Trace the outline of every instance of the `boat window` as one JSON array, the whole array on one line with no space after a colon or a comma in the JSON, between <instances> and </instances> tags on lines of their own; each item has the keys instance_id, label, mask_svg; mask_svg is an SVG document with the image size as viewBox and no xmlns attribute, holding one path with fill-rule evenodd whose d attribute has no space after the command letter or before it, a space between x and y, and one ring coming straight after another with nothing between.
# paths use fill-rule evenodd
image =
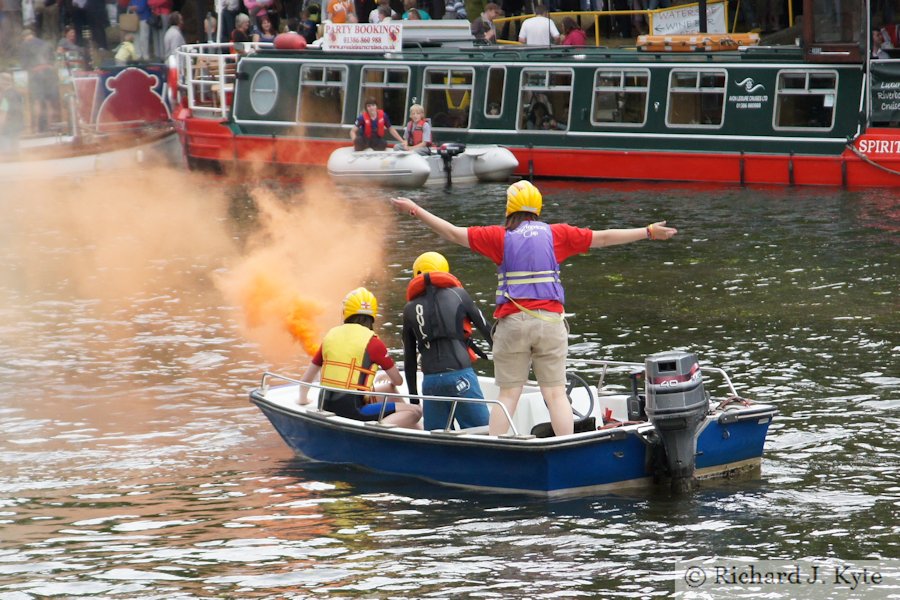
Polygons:
<instances>
[{"instance_id":1,"label":"boat window","mask_svg":"<svg viewBox=\"0 0 900 600\"><path fill-rule=\"evenodd\" d=\"M518 129L523 130L564 131L568 129L572 87L572 72L568 70L538 69L525 69L522 73Z\"/></svg>"},{"instance_id":2,"label":"boat window","mask_svg":"<svg viewBox=\"0 0 900 600\"><path fill-rule=\"evenodd\" d=\"M866 40L865 25L866 3L856 0L843 0L839 3L832 0L812 0L809 7L812 15L813 44L844 43L862 44ZM873 2L873 7L877 4Z\"/></svg>"},{"instance_id":3,"label":"boat window","mask_svg":"<svg viewBox=\"0 0 900 600\"><path fill-rule=\"evenodd\" d=\"M610 125L622 124L629 125L645 123L650 73L646 70L633 71L629 70L597 70L595 77L591 124L596 125Z\"/></svg>"},{"instance_id":4,"label":"boat window","mask_svg":"<svg viewBox=\"0 0 900 600\"><path fill-rule=\"evenodd\" d=\"M502 115L505 85L506 70L502 67L491 67L488 73L487 92L487 98L484 105L485 115L487 118L498 119Z\"/></svg>"},{"instance_id":5,"label":"boat window","mask_svg":"<svg viewBox=\"0 0 900 600\"><path fill-rule=\"evenodd\" d=\"M774 128L778 130L807 130L812 129L827 130L833 127L835 113L834 108L837 96L837 73L833 71L806 72L798 71L785 71L778 74L774 121Z\"/></svg>"},{"instance_id":6,"label":"boat window","mask_svg":"<svg viewBox=\"0 0 900 600\"><path fill-rule=\"evenodd\" d=\"M345 66L311 65L301 66L299 102L297 121L303 123L332 123L336 124L342 122L346 88L347 70Z\"/></svg>"},{"instance_id":7,"label":"boat window","mask_svg":"<svg viewBox=\"0 0 900 600\"><path fill-rule=\"evenodd\" d=\"M424 78L424 100L423 105L427 115L431 118L433 127L454 128L467 128L469 124L474 73L474 69L444 68L426 68Z\"/></svg>"},{"instance_id":8,"label":"boat window","mask_svg":"<svg viewBox=\"0 0 900 600\"><path fill-rule=\"evenodd\" d=\"M726 81L725 70L673 70L670 75L667 115L666 119L667 125L675 127L714 128L721 127L723 123Z\"/></svg>"},{"instance_id":9,"label":"boat window","mask_svg":"<svg viewBox=\"0 0 900 600\"><path fill-rule=\"evenodd\" d=\"M401 126L407 122L409 69L404 67L391 68L373 67L364 67L362 71L358 110L356 114L361 114L364 110L364 105L367 98L372 97L387 114L394 125Z\"/></svg>"},{"instance_id":10,"label":"boat window","mask_svg":"<svg viewBox=\"0 0 900 600\"><path fill-rule=\"evenodd\" d=\"M254 75L251 81L249 97L252 109L259 115L266 115L274 108L278 92L278 80L274 71L269 67L261 67Z\"/></svg>"}]
</instances>

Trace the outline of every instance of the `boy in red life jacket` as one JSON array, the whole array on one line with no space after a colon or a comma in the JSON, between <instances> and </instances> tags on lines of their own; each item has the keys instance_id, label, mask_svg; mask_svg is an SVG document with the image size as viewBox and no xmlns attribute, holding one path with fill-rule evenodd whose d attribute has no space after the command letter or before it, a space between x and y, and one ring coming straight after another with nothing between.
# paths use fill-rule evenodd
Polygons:
<instances>
[{"instance_id":1,"label":"boy in red life jacket","mask_svg":"<svg viewBox=\"0 0 900 600\"><path fill-rule=\"evenodd\" d=\"M475 348L471 341L472 326L476 327L490 344L492 339L489 325L457 278L450 274L448 261L438 252L426 252L417 258L413 266L413 277L407 289L407 303L403 313L404 366L408 388L411 394L417 394L417 353L421 355L421 367L423 372L422 395L482 399L484 396L471 362L476 359ZM454 418L462 429L488 425L489 413L485 403L458 402L454 411ZM449 428L448 421L453 403L439 400L424 400L424 428L428 430Z\"/></svg>"},{"instance_id":2,"label":"boy in red life jacket","mask_svg":"<svg viewBox=\"0 0 900 600\"><path fill-rule=\"evenodd\" d=\"M414 104L409 108L410 119L406 126L404 133L405 142L404 147L407 150L422 150L427 154L429 148L432 144L432 137L431 124L425 117L424 107L418 104Z\"/></svg>"},{"instance_id":3,"label":"boy in red life jacket","mask_svg":"<svg viewBox=\"0 0 900 600\"><path fill-rule=\"evenodd\" d=\"M570 257L597 248L646 240L668 240L678 232L662 221L638 228L593 230L560 223L550 225L539 220L542 207L542 195L536 187L527 181L520 181L508 186L505 225L461 228L427 211L408 198L393 198L392 203L397 210L418 219L444 239L468 248L490 259L498 268L493 352L495 380L499 390L498 399L512 415L515 411L523 388L532 367L550 414L552 427L556 436L573 434L573 415L565 392L568 327L564 318L564 292L560 278L560 264ZM494 407L490 420L490 435L502 435L510 426L501 409Z\"/></svg>"},{"instance_id":4,"label":"boy in red life jacket","mask_svg":"<svg viewBox=\"0 0 900 600\"><path fill-rule=\"evenodd\" d=\"M357 119L355 125L350 131L350 137L353 142L355 151L360 151L370 148L374 150L382 151L386 149L385 133L388 132L403 146L404 140L392 125L388 114L379 108L374 98L367 98L365 106L365 110Z\"/></svg>"}]
</instances>

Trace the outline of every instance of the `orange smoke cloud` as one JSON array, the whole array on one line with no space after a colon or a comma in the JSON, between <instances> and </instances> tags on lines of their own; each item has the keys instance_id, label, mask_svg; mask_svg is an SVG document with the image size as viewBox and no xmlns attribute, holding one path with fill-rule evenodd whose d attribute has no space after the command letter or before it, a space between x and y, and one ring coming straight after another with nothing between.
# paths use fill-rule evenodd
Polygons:
<instances>
[{"instance_id":1,"label":"orange smoke cloud","mask_svg":"<svg viewBox=\"0 0 900 600\"><path fill-rule=\"evenodd\" d=\"M270 328L274 331L282 327L299 343L308 356L313 356L317 351L321 334L316 320L324 310L320 303L291 293L265 272L251 272L250 277L243 288L237 287L245 325L250 331Z\"/></svg>"},{"instance_id":2,"label":"orange smoke cloud","mask_svg":"<svg viewBox=\"0 0 900 600\"><path fill-rule=\"evenodd\" d=\"M340 303L347 291L383 276L384 240L390 213L386 204L370 198L352 203L340 197L331 183L306 178L302 194L277 194L267 189L256 189L251 195L258 211L256 232L248 239L245 253L217 278L217 284L229 301L240 307L244 334L259 345L263 353L271 359L282 361L295 355L298 344L307 355L314 356L324 331L340 323Z\"/></svg>"},{"instance_id":3,"label":"orange smoke cloud","mask_svg":"<svg viewBox=\"0 0 900 600\"><path fill-rule=\"evenodd\" d=\"M167 293L186 305L215 308L233 308L242 334L269 360L279 363L295 360L301 351L313 356L324 332L340 322L340 301L349 290L384 278L384 238L392 216L388 204L372 193L356 199L343 198L330 182L305 178L299 193L284 185L274 191L262 186L249 193L256 209L235 214L235 201L220 179L174 169L144 169L72 180L36 180L26 177L0 192L5 212L0 222L0 253L9 258L0 267L0 301L6 293L59 293L68 298L98 299L96 311L126 325L117 330L125 337L149 325L129 316L170 299Z\"/></svg>"}]
</instances>

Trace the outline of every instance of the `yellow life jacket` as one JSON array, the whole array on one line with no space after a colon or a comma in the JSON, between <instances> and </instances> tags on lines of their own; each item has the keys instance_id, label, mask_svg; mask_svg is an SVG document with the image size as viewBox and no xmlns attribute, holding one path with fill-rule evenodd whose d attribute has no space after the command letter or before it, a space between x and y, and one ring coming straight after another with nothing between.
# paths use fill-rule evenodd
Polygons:
<instances>
[{"instance_id":1,"label":"yellow life jacket","mask_svg":"<svg viewBox=\"0 0 900 600\"><path fill-rule=\"evenodd\" d=\"M372 389L375 375L379 367L372 362L366 351L369 342L375 334L370 328L354 323L348 323L333 328L325 336L322 343L322 352L323 362L321 374L321 385L337 388L368 391Z\"/></svg>"}]
</instances>

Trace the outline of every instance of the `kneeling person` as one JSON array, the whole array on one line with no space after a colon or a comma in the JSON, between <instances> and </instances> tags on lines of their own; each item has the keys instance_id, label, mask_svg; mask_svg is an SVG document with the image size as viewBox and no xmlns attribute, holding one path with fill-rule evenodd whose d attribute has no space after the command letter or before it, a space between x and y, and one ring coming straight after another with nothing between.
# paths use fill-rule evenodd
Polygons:
<instances>
[{"instance_id":1,"label":"kneeling person","mask_svg":"<svg viewBox=\"0 0 900 600\"><path fill-rule=\"evenodd\" d=\"M414 277L408 287L403 320L404 366L408 387L411 394L416 394L417 351L422 355L423 395L475 398L484 397L471 362L476 358L470 338L473 325L480 331L488 342L492 343L490 329L483 316L457 278L450 274L446 258L435 252L426 252L417 258L413 266ZM459 402L453 415L461 428L488 425L489 413L486 404ZM424 405L424 425L426 430L446 428L450 413L452 402L425 400Z\"/></svg>"},{"instance_id":2,"label":"kneeling person","mask_svg":"<svg viewBox=\"0 0 900 600\"><path fill-rule=\"evenodd\" d=\"M326 334L318 351L301 379L305 383L312 383L320 373L322 386L351 390L395 393L403 380L385 345L373 331L374 321L377 311L377 299L368 289L361 287L348 293L343 302L343 324L332 329ZM322 390L322 408L344 417L365 421L377 421L383 406L380 399L358 394L349 394L331 390ZM392 423L403 427L416 428L423 412L420 407L396 401L386 403L383 422ZM301 386L300 404L309 404L308 387ZM379 366L383 368L388 378L387 382L376 382L376 376Z\"/></svg>"}]
</instances>

